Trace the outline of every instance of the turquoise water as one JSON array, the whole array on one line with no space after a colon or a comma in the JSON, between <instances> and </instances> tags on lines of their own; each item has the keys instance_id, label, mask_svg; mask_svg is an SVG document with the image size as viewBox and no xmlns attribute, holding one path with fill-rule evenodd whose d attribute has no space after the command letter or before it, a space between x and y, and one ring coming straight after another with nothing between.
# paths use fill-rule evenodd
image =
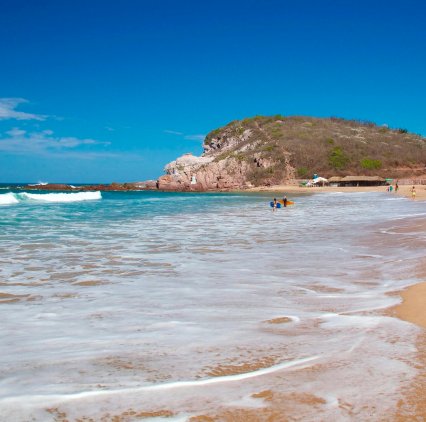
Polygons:
<instances>
[{"instance_id":1,"label":"turquoise water","mask_svg":"<svg viewBox=\"0 0 426 422\"><path fill-rule=\"evenodd\" d=\"M340 400L350 403L362 416L371 415L371 394L386 396L378 406L383 415L415 373L406 356L414 355L415 327L383 315L377 311L398 302L398 297L386 294L418 280L411 270L423 252L411 242L424 242L424 232L413 230L403 235L395 229L407 218L424 217L424 205L385 193L342 193L294 196L295 206L273 212L269 206L271 195L249 194L131 192L51 193L3 189L0 194L0 306L2 337L0 344L0 414L7 420L55 420L46 409L57 407L71 418L92 417L99 421L106 413L117 414L132 408L148 411L170 409L179 421L221 406L257 407L263 405L250 396L267 388L282 392L309 392L324 399L323 417L344 419L344 410L334 404ZM316 417L308 408L300 410L307 421ZM369 389L364 395L357 386L368 381ZM274 324L267 321L285 317L288 323ZM243 368L246 363L249 369L234 370L228 373L230 366ZM316 372L301 369L321 365Z\"/></svg>"}]
</instances>

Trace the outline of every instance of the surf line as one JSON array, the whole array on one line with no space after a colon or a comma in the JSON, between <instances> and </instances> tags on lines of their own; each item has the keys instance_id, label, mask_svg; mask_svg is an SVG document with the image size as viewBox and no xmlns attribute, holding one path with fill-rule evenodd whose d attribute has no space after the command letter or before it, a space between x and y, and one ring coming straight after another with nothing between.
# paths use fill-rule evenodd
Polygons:
<instances>
[{"instance_id":1,"label":"surf line","mask_svg":"<svg viewBox=\"0 0 426 422\"><path fill-rule=\"evenodd\" d=\"M140 388L146 391L153 391L174 388L185 387L200 386L225 382L239 381L256 377L272 373L284 369L303 364L319 359L319 356L313 356L279 364L266 368L259 369L254 371L241 374L231 375L224 376L192 381L180 381L156 385L142 387Z\"/></svg>"},{"instance_id":2,"label":"surf line","mask_svg":"<svg viewBox=\"0 0 426 422\"><path fill-rule=\"evenodd\" d=\"M24 398L26 403L44 401L48 399L60 402L68 401L99 396L107 396L116 394L146 392L157 391L187 387L194 387L227 382L239 381L273 373L278 371L296 366L303 365L319 359L319 355L310 357L298 359L292 361L286 362L269 367L242 374L224 376L192 381L179 381L161 384L113 390L90 391L59 395L41 395L21 397L21 396L0 400L0 406L2 403L21 402Z\"/></svg>"}]
</instances>

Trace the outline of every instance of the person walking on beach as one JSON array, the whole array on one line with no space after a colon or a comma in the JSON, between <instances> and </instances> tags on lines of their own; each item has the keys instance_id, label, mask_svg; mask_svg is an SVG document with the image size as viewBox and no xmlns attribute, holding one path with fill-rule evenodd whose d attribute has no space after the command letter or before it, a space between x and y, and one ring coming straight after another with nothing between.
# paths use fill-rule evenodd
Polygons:
<instances>
[{"instance_id":1,"label":"person walking on beach","mask_svg":"<svg viewBox=\"0 0 426 422\"><path fill-rule=\"evenodd\" d=\"M397 181L395 185L395 193L397 193L399 188L398 181Z\"/></svg>"},{"instance_id":2,"label":"person walking on beach","mask_svg":"<svg viewBox=\"0 0 426 422\"><path fill-rule=\"evenodd\" d=\"M414 185L411 190L411 195L413 200L415 200L416 196L416 190Z\"/></svg>"}]
</instances>

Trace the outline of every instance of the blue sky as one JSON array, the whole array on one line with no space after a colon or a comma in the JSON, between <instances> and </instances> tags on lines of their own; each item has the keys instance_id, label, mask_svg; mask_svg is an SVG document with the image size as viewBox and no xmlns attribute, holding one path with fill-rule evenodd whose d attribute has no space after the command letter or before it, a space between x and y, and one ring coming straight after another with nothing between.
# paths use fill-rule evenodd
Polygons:
<instances>
[{"instance_id":1,"label":"blue sky","mask_svg":"<svg viewBox=\"0 0 426 422\"><path fill-rule=\"evenodd\" d=\"M288 1L282 0L246 1L99 0L0 0L0 182L48 181L53 182L117 182L151 179L162 174L164 165L185 152L200 154L203 135L233 120L260 114L331 116L370 120L393 127L402 127L416 133L426 134L426 29L426 3L420 0L388 1Z\"/></svg>"}]
</instances>

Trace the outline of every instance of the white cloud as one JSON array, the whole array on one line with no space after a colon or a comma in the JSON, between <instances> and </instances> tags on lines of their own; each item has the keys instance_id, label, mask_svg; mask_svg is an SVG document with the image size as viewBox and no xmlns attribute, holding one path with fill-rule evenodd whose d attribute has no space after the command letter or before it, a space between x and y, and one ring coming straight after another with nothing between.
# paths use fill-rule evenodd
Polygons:
<instances>
[{"instance_id":1,"label":"white cloud","mask_svg":"<svg viewBox=\"0 0 426 422\"><path fill-rule=\"evenodd\" d=\"M12 137L18 137L24 135L25 135L26 131L18 128L13 128L5 133Z\"/></svg>"},{"instance_id":2,"label":"white cloud","mask_svg":"<svg viewBox=\"0 0 426 422\"><path fill-rule=\"evenodd\" d=\"M78 155L84 158L94 158L101 155L106 156L112 156L113 154L102 151L74 151L77 147L109 145L109 142L98 141L90 138L82 139L74 137L63 137L53 136L53 131L49 130L45 130L38 132L28 132L18 128L14 128L4 133L9 136L0 138L0 151L8 152L18 154L49 155L55 155L68 153L73 150L73 155Z\"/></svg>"},{"instance_id":3,"label":"white cloud","mask_svg":"<svg viewBox=\"0 0 426 422\"><path fill-rule=\"evenodd\" d=\"M176 135L180 136L185 135L181 132L180 132L172 130L164 130L164 133Z\"/></svg>"},{"instance_id":4,"label":"white cloud","mask_svg":"<svg viewBox=\"0 0 426 422\"><path fill-rule=\"evenodd\" d=\"M28 103L28 100L21 98L0 98L0 120L12 119L21 120L40 120L38 121L46 120L47 116L29 113L18 111L16 109L19 105L24 103Z\"/></svg>"}]
</instances>

